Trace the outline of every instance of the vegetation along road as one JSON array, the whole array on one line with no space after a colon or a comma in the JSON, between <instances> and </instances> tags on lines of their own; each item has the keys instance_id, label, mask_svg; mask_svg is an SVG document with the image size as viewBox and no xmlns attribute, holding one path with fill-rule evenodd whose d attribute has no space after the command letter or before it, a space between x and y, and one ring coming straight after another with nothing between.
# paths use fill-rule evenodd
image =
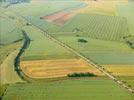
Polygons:
<instances>
[{"instance_id":1,"label":"vegetation along road","mask_svg":"<svg viewBox=\"0 0 134 100\"><path fill-rule=\"evenodd\" d=\"M133 93L134 91L134 90L129 87L125 84L116 78L105 70L99 65L93 61L89 59L88 59L84 56L75 50L64 43L63 43L60 41L56 39L48 33L39 27L33 24L24 17L21 15L17 13L14 13L18 15L17 16L21 17L23 19L28 23L32 25L31 26L36 28L41 31L44 35L45 36L47 37L54 42L55 42L60 45L67 49L81 58L90 64L94 67L101 71L102 72L111 79L118 83L118 84L126 89L130 92ZM30 40L24 31L23 34L25 36L26 40L22 48L22 50L19 55L20 56L16 58L18 59L23 52L23 50L27 47L30 42ZM21 72L17 73L20 74L20 73Z\"/></svg>"}]
</instances>

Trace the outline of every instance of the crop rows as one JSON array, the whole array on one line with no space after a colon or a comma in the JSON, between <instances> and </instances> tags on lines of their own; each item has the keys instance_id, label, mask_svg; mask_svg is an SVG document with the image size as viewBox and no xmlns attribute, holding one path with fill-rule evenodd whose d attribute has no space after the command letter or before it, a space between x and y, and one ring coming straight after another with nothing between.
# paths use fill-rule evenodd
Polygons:
<instances>
[{"instance_id":1,"label":"crop rows","mask_svg":"<svg viewBox=\"0 0 134 100\"><path fill-rule=\"evenodd\" d=\"M128 33L128 27L126 19L121 17L110 16L94 15L80 14L75 17L67 24L63 27L62 27L61 31L70 31L68 32L72 31L72 32L76 29L78 30L74 32L76 33L79 34L83 36L88 36L92 38L107 40L117 41L121 41L124 35L125 37Z\"/></svg>"},{"instance_id":2,"label":"crop rows","mask_svg":"<svg viewBox=\"0 0 134 100\"><path fill-rule=\"evenodd\" d=\"M91 100L107 100L108 97L109 99L110 100L131 100L133 99L133 95L132 94L132 98L129 93L128 93L122 89L112 81L108 79L103 79L99 78L95 79L91 78L86 78L82 80L69 80L56 82L50 83L52 82L42 83L22 84L16 84L10 85L5 96L4 96L3 100L15 99L16 100ZM110 97L113 96L112 98Z\"/></svg>"}]
</instances>

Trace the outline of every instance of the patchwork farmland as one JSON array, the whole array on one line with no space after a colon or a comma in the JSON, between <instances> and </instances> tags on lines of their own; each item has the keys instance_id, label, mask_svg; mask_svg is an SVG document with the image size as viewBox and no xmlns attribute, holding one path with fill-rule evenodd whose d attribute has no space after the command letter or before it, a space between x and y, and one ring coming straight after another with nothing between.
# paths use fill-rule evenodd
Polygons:
<instances>
[{"instance_id":1,"label":"patchwork farmland","mask_svg":"<svg viewBox=\"0 0 134 100\"><path fill-rule=\"evenodd\" d=\"M68 74L74 73L75 72L79 73L86 72L90 72L95 74L99 76L102 76L103 74L101 72L94 68L90 66L84 61L81 59L62 59L60 60L46 60L30 61L22 61L20 66L22 67L21 69L23 70L26 75L27 73L29 77L36 78L48 78L59 77L63 77L67 75Z\"/></svg>"},{"instance_id":2,"label":"patchwork farmland","mask_svg":"<svg viewBox=\"0 0 134 100\"><path fill-rule=\"evenodd\" d=\"M59 0L30 0L30 2L16 2L15 4L11 2L1 2L0 17L0 76L1 83L0 86L0 99L5 100L77 100L125 100L134 100L134 34L134 18L133 20L134 1L130 0L67 0L57 1Z\"/></svg>"}]
</instances>

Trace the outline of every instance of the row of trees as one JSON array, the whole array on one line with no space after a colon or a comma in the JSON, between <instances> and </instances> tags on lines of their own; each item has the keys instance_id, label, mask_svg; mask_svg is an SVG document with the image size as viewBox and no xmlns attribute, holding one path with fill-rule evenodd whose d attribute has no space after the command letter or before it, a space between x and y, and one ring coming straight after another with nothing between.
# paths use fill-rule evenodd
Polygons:
<instances>
[{"instance_id":1,"label":"row of trees","mask_svg":"<svg viewBox=\"0 0 134 100\"><path fill-rule=\"evenodd\" d=\"M95 74L87 72L84 73L80 72L82 73L74 73L66 75L69 77L92 77L97 76Z\"/></svg>"},{"instance_id":2,"label":"row of trees","mask_svg":"<svg viewBox=\"0 0 134 100\"><path fill-rule=\"evenodd\" d=\"M30 39L27 34L23 29L22 32L22 33L25 39L24 43L17 56L14 61L15 70L19 76L20 78L25 80L25 77L21 74L20 63L20 58L23 53L24 53L25 49L29 46L30 42Z\"/></svg>"}]
</instances>

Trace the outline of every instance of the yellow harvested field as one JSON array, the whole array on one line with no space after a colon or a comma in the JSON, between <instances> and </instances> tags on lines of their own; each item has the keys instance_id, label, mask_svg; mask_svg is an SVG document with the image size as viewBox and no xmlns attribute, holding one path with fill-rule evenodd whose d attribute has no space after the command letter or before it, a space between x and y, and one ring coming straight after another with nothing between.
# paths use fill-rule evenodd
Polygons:
<instances>
[{"instance_id":1,"label":"yellow harvested field","mask_svg":"<svg viewBox=\"0 0 134 100\"><path fill-rule=\"evenodd\" d=\"M103 75L100 71L93 67L89 65L84 61L81 59L59 59L57 60L44 60L28 61L21 61L20 65L23 72L27 75L32 78L47 78L62 77L67 76L67 74L77 72L88 72L93 73L99 76L102 75Z\"/></svg>"},{"instance_id":2,"label":"yellow harvested field","mask_svg":"<svg viewBox=\"0 0 134 100\"><path fill-rule=\"evenodd\" d=\"M8 57L6 58L0 66L0 82L1 80L0 84L2 84L0 85L13 83L20 82L24 82L24 81L20 79L20 78L14 70L14 60L19 51L19 50L20 49L16 50L10 53Z\"/></svg>"},{"instance_id":3,"label":"yellow harvested field","mask_svg":"<svg viewBox=\"0 0 134 100\"><path fill-rule=\"evenodd\" d=\"M113 75L118 76L134 76L134 65L103 65L103 69L104 68L108 71L112 73Z\"/></svg>"},{"instance_id":4,"label":"yellow harvested field","mask_svg":"<svg viewBox=\"0 0 134 100\"><path fill-rule=\"evenodd\" d=\"M91 0L92 1L88 0L84 2L88 5L85 7L75 11L77 13L91 13L95 14L108 15L116 15L117 14L116 11L117 11L116 8L117 5L124 5L128 4L128 0L114 1L116 0L111 1L105 0L99 0L95 1Z\"/></svg>"},{"instance_id":5,"label":"yellow harvested field","mask_svg":"<svg viewBox=\"0 0 134 100\"><path fill-rule=\"evenodd\" d=\"M91 13L98 14L99 12L99 15L101 11L101 14L115 15L115 10L116 12L115 8L116 8L113 2L109 2L111 3L104 1L106 2L104 2L100 0L99 1L95 2L97 1L88 1L84 2L88 5L84 8L80 9L75 12L80 13Z\"/></svg>"}]
</instances>

